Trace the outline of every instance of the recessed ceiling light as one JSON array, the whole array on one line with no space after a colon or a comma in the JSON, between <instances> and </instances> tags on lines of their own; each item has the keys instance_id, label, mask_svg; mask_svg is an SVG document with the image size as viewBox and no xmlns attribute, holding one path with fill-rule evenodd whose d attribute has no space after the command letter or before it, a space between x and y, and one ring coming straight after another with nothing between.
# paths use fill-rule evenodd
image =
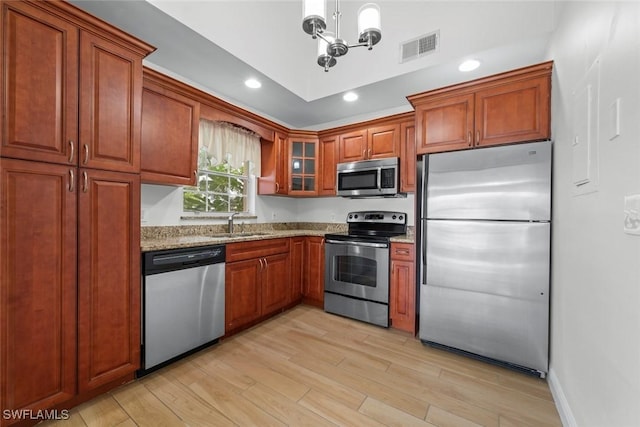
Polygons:
<instances>
[{"instance_id":1,"label":"recessed ceiling light","mask_svg":"<svg viewBox=\"0 0 640 427\"><path fill-rule=\"evenodd\" d=\"M352 92L348 92L344 94L343 99L348 102L352 102L358 99L358 95L356 93Z\"/></svg>"},{"instance_id":2,"label":"recessed ceiling light","mask_svg":"<svg viewBox=\"0 0 640 427\"><path fill-rule=\"evenodd\" d=\"M250 78L245 81L245 85L250 88L256 89L261 87L261 82L254 78Z\"/></svg>"},{"instance_id":3,"label":"recessed ceiling light","mask_svg":"<svg viewBox=\"0 0 640 427\"><path fill-rule=\"evenodd\" d=\"M464 72L468 72L474 70L479 67L480 63L479 61L474 59L470 59L463 62L458 67L459 71Z\"/></svg>"}]
</instances>

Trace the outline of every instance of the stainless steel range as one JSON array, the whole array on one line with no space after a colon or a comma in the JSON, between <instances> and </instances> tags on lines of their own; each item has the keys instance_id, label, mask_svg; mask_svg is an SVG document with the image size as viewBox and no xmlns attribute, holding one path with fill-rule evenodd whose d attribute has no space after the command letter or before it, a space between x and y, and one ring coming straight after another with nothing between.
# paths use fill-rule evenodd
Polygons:
<instances>
[{"instance_id":1,"label":"stainless steel range","mask_svg":"<svg viewBox=\"0 0 640 427\"><path fill-rule=\"evenodd\" d=\"M327 234L325 248L325 283L324 306L325 311L385 327L389 327L390 241L390 237L406 234L406 214L402 212L376 211L350 212L347 217L348 234Z\"/></svg>"}]
</instances>

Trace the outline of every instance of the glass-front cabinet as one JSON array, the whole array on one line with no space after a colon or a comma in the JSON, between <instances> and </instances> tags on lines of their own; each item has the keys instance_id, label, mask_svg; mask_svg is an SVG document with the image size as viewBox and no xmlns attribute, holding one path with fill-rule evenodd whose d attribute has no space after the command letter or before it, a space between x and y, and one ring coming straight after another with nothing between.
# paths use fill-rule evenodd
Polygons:
<instances>
[{"instance_id":1,"label":"glass-front cabinet","mask_svg":"<svg viewBox=\"0 0 640 427\"><path fill-rule=\"evenodd\" d=\"M294 136L289 138L290 144L289 149L289 195L317 195L318 191L318 172L319 166L318 149L319 145L317 139L298 138Z\"/></svg>"}]
</instances>

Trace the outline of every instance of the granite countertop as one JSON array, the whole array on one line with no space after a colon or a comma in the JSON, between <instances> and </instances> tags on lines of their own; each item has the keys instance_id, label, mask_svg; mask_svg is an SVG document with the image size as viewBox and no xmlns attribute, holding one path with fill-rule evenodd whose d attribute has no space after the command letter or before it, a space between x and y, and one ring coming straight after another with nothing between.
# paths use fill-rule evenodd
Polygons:
<instances>
[{"instance_id":1,"label":"granite countertop","mask_svg":"<svg viewBox=\"0 0 640 427\"><path fill-rule=\"evenodd\" d=\"M304 236L323 236L327 233L339 233L346 232L346 224L320 223L288 223L284 224L270 223L268 224L252 224L246 225L232 234L226 233L226 227L217 225L207 226L188 226L142 227L141 238L141 252L158 250L193 247L247 241ZM413 235L410 231L407 235L390 238L392 242L414 243ZM409 230L413 232L413 227Z\"/></svg>"}]
</instances>

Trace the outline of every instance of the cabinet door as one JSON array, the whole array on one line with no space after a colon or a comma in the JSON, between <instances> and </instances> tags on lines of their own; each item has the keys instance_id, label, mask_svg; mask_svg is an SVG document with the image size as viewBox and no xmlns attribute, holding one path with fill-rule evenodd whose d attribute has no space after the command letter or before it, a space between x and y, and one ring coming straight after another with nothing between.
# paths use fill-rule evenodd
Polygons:
<instances>
[{"instance_id":1,"label":"cabinet door","mask_svg":"<svg viewBox=\"0 0 640 427\"><path fill-rule=\"evenodd\" d=\"M415 125L414 121L401 123L401 152L400 159L401 163L400 170L401 178L400 187L400 191L408 193L416 191L416 165L417 157L416 152L415 129Z\"/></svg>"},{"instance_id":2,"label":"cabinet door","mask_svg":"<svg viewBox=\"0 0 640 427\"><path fill-rule=\"evenodd\" d=\"M338 162L338 136L333 136L331 137L323 138L320 142L320 157L322 165L319 178L321 184L317 195L325 195L336 196L336 166Z\"/></svg>"},{"instance_id":3,"label":"cabinet door","mask_svg":"<svg viewBox=\"0 0 640 427\"><path fill-rule=\"evenodd\" d=\"M290 168L288 169L289 175L289 190L288 194L293 195L310 196L317 195L318 189L318 182L317 178L319 165L319 152L317 140L292 140L289 145L290 152L289 159Z\"/></svg>"},{"instance_id":4,"label":"cabinet door","mask_svg":"<svg viewBox=\"0 0 640 427\"><path fill-rule=\"evenodd\" d=\"M141 166L141 178L143 182L177 185L195 185L195 176L197 167L199 123L199 103L159 85L145 81L142 97Z\"/></svg>"},{"instance_id":5,"label":"cabinet door","mask_svg":"<svg viewBox=\"0 0 640 427\"><path fill-rule=\"evenodd\" d=\"M291 268L290 266L291 276L290 302L300 301L302 297L302 289L304 281L303 266L304 259L305 237L296 237L291 239L290 252L290 258Z\"/></svg>"},{"instance_id":6,"label":"cabinet door","mask_svg":"<svg viewBox=\"0 0 640 427\"><path fill-rule=\"evenodd\" d=\"M365 159L367 152L367 129L364 130L360 130L344 134L340 136L339 149L339 162L351 162Z\"/></svg>"},{"instance_id":7,"label":"cabinet door","mask_svg":"<svg viewBox=\"0 0 640 427\"><path fill-rule=\"evenodd\" d=\"M288 182L288 166L287 162L289 154L288 140L286 135L278 133L275 134L275 147L276 151L275 162L275 194L283 195L287 195L289 189L287 184Z\"/></svg>"},{"instance_id":8,"label":"cabinet door","mask_svg":"<svg viewBox=\"0 0 640 427\"><path fill-rule=\"evenodd\" d=\"M105 39L86 32L81 32L80 39L80 166L89 168L129 172L140 172L141 101L142 87L142 58L135 53Z\"/></svg>"},{"instance_id":9,"label":"cabinet door","mask_svg":"<svg viewBox=\"0 0 640 427\"><path fill-rule=\"evenodd\" d=\"M372 159L390 157L396 157L400 156L400 127L399 123L394 125L389 125L376 127L368 129L368 146L366 154L366 159Z\"/></svg>"},{"instance_id":10,"label":"cabinet door","mask_svg":"<svg viewBox=\"0 0 640 427\"><path fill-rule=\"evenodd\" d=\"M414 246L411 244L398 244L394 243L391 247L391 275L390 298L390 309L391 327L403 330L416 334L416 316L415 312L416 300L416 285L414 253Z\"/></svg>"},{"instance_id":11,"label":"cabinet door","mask_svg":"<svg viewBox=\"0 0 640 427\"><path fill-rule=\"evenodd\" d=\"M131 374L139 367L140 357L140 183L139 175L86 169L81 169L79 179L79 199L78 318L78 382L80 391L87 391Z\"/></svg>"},{"instance_id":12,"label":"cabinet door","mask_svg":"<svg viewBox=\"0 0 640 427\"><path fill-rule=\"evenodd\" d=\"M416 121L417 153L420 154L469 148L474 144L472 138L474 123L474 94L461 94L438 99L421 104L416 107Z\"/></svg>"},{"instance_id":13,"label":"cabinet door","mask_svg":"<svg viewBox=\"0 0 640 427\"><path fill-rule=\"evenodd\" d=\"M225 267L225 313L226 333L243 326L260 317L261 313L261 272L262 266L258 259L250 259L250 260L227 263Z\"/></svg>"},{"instance_id":14,"label":"cabinet door","mask_svg":"<svg viewBox=\"0 0 640 427\"><path fill-rule=\"evenodd\" d=\"M289 253L276 255L270 256L263 259L262 286L262 310L261 315L266 315L274 312L288 305L291 285L290 264Z\"/></svg>"},{"instance_id":15,"label":"cabinet door","mask_svg":"<svg viewBox=\"0 0 640 427\"><path fill-rule=\"evenodd\" d=\"M517 81L477 91L475 105L476 146L484 146L515 142L541 140L550 139L550 80L549 75L525 80Z\"/></svg>"},{"instance_id":16,"label":"cabinet door","mask_svg":"<svg viewBox=\"0 0 640 427\"><path fill-rule=\"evenodd\" d=\"M0 393L0 407L4 409L46 409L73 397L76 390L76 193L74 170L64 166L16 160L0 159L1 200L0 219L0 344L0 375L2 382Z\"/></svg>"},{"instance_id":17,"label":"cabinet door","mask_svg":"<svg viewBox=\"0 0 640 427\"><path fill-rule=\"evenodd\" d=\"M324 273L325 269L324 238L320 237L307 237L306 244L304 261L304 285L303 290L304 302L315 306L322 307L324 299Z\"/></svg>"},{"instance_id":18,"label":"cabinet door","mask_svg":"<svg viewBox=\"0 0 640 427\"><path fill-rule=\"evenodd\" d=\"M2 45L3 53L0 57L2 68L1 96L3 113L0 117L2 125L2 143L0 150L2 156L66 164L77 164L78 109L78 29L67 21L59 19L23 2L2 2Z\"/></svg>"}]
</instances>

